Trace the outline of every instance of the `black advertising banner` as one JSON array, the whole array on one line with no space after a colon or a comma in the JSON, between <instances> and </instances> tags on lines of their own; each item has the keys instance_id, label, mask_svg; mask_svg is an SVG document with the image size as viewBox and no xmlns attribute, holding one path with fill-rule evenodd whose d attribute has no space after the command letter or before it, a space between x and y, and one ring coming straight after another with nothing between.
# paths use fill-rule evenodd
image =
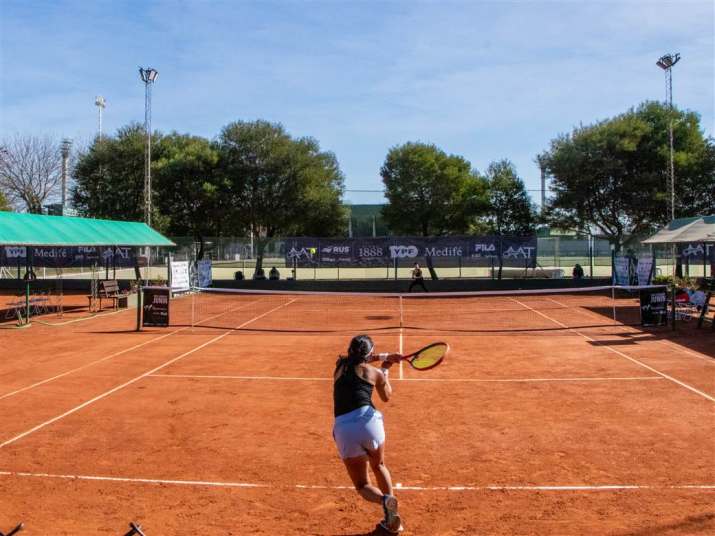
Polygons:
<instances>
[{"instance_id":1,"label":"black advertising banner","mask_svg":"<svg viewBox=\"0 0 715 536\"><path fill-rule=\"evenodd\" d=\"M447 236L445 237L401 237L345 239L328 239L305 237L294 238L286 240L286 264L291 267L294 262L301 267L324 265L359 266L385 266L396 261L407 261L429 257L434 261L441 259L467 259L470 264L487 265L499 265L501 260L505 266L528 267L532 268L536 266L537 249L537 236L517 237L477 236L469 237Z\"/></svg>"},{"instance_id":2,"label":"black advertising banner","mask_svg":"<svg viewBox=\"0 0 715 536\"><path fill-rule=\"evenodd\" d=\"M385 238L360 238L351 240L353 247L353 264L360 267L385 266L388 261L387 257L389 250L389 239Z\"/></svg>"},{"instance_id":3,"label":"black advertising banner","mask_svg":"<svg viewBox=\"0 0 715 536\"><path fill-rule=\"evenodd\" d=\"M715 262L715 244L709 243L710 244L696 243L694 244L678 244L678 251L683 261L688 260L690 263L703 262L704 258L711 262Z\"/></svg>"},{"instance_id":4,"label":"black advertising banner","mask_svg":"<svg viewBox=\"0 0 715 536\"><path fill-rule=\"evenodd\" d=\"M169 321L170 288L166 287L142 287L142 294L143 298L142 323L143 326L148 326L169 327Z\"/></svg>"},{"instance_id":5,"label":"black advertising banner","mask_svg":"<svg viewBox=\"0 0 715 536\"><path fill-rule=\"evenodd\" d=\"M134 266L135 256L134 248L128 247L45 247L25 246L1 246L0 251L0 265L9 266L25 265L27 252L31 250L33 267L67 268L74 267L88 267L95 263L100 266L110 265L123 268Z\"/></svg>"},{"instance_id":6,"label":"black advertising banner","mask_svg":"<svg viewBox=\"0 0 715 536\"><path fill-rule=\"evenodd\" d=\"M501 237L501 248L502 262L503 266L536 268L537 255L537 236L531 236L529 237Z\"/></svg>"},{"instance_id":7,"label":"black advertising banner","mask_svg":"<svg viewBox=\"0 0 715 536\"><path fill-rule=\"evenodd\" d=\"M641 321L642 325L647 326L662 326L667 324L668 312L668 301L667 290L664 288L658 288L656 289L642 289L640 292L640 299Z\"/></svg>"}]
</instances>

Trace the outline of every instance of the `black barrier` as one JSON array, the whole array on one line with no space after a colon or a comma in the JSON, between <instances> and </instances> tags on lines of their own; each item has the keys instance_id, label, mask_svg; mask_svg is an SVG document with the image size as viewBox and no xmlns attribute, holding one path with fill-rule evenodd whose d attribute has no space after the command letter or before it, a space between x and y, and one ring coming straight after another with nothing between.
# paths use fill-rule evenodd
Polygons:
<instances>
[{"instance_id":1,"label":"black barrier","mask_svg":"<svg viewBox=\"0 0 715 536\"><path fill-rule=\"evenodd\" d=\"M169 321L170 289L167 287L142 287L142 326L150 326L169 327Z\"/></svg>"},{"instance_id":2,"label":"black barrier","mask_svg":"<svg viewBox=\"0 0 715 536\"><path fill-rule=\"evenodd\" d=\"M641 322L643 326L662 326L667 325L668 317L668 298L667 289L664 287L653 289L642 289L640 292L640 300Z\"/></svg>"},{"instance_id":3,"label":"black barrier","mask_svg":"<svg viewBox=\"0 0 715 536\"><path fill-rule=\"evenodd\" d=\"M311 267L320 265L333 266L354 266L358 267L389 266L400 261L409 261L429 257L433 262L442 259L452 259L455 264L460 263L466 265L500 266L527 268L535 268L537 256L537 236L516 237L508 236L448 236L446 237L397 237L346 239L332 239L309 237L300 237L286 239L286 266Z\"/></svg>"},{"instance_id":4,"label":"black barrier","mask_svg":"<svg viewBox=\"0 0 715 536\"><path fill-rule=\"evenodd\" d=\"M38 267L59 268L86 267L95 264L125 268L134 266L136 257L134 249L130 247L108 246L96 247L92 246L82 247L47 247L25 246L1 246L0 251L0 266L17 266L20 262L24 263L30 249L33 266Z\"/></svg>"}]
</instances>

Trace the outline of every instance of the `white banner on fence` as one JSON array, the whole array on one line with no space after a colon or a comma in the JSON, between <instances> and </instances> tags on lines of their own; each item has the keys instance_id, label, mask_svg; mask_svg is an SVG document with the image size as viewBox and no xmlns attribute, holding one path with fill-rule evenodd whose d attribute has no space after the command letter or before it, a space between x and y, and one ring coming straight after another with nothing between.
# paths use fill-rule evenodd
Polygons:
<instances>
[{"instance_id":1,"label":"white banner on fence","mask_svg":"<svg viewBox=\"0 0 715 536\"><path fill-rule=\"evenodd\" d=\"M172 260L170 264L171 270L171 290L174 292L185 292L190 290L189 261L174 261Z\"/></svg>"},{"instance_id":2,"label":"white banner on fence","mask_svg":"<svg viewBox=\"0 0 715 536\"><path fill-rule=\"evenodd\" d=\"M638 259L637 270L638 285L650 285L653 265L653 257L649 255L645 255Z\"/></svg>"},{"instance_id":3,"label":"white banner on fence","mask_svg":"<svg viewBox=\"0 0 715 536\"><path fill-rule=\"evenodd\" d=\"M616 285L630 285L630 258L623 256L617 256L614 260L614 264L613 283Z\"/></svg>"},{"instance_id":4,"label":"white banner on fence","mask_svg":"<svg viewBox=\"0 0 715 536\"><path fill-rule=\"evenodd\" d=\"M198 283L199 287L204 288L209 287L212 283L212 264L210 259L205 259L197 261Z\"/></svg>"}]
</instances>

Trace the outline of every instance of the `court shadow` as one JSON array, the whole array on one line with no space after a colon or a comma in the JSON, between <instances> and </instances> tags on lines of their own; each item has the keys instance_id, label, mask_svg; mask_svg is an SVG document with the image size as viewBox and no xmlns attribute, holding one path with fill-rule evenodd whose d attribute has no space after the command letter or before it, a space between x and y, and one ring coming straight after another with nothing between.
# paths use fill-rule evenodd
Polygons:
<instances>
[{"instance_id":1,"label":"court shadow","mask_svg":"<svg viewBox=\"0 0 715 536\"><path fill-rule=\"evenodd\" d=\"M672 523L648 527L634 531L619 533L613 533L617 536L652 536L672 534L676 533L681 534L697 535L702 534L711 534L715 533L715 513L708 513L699 515L687 517L679 522Z\"/></svg>"}]
</instances>

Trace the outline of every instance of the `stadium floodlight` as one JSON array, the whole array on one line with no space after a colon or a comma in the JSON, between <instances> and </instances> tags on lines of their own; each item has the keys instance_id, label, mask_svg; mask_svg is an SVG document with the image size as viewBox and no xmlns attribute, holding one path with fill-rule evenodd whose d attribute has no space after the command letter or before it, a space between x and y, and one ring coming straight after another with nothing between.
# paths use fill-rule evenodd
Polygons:
<instances>
[{"instance_id":1,"label":"stadium floodlight","mask_svg":"<svg viewBox=\"0 0 715 536\"><path fill-rule=\"evenodd\" d=\"M98 109L98 136L101 141L102 135L102 114L103 110L106 106L106 99L100 95L95 98L95 104Z\"/></svg>"},{"instance_id":2,"label":"stadium floodlight","mask_svg":"<svg viewBox=\"0 0 715 536\"><path fill-rule=\"evenodd\" d=\"M140 67L139 70L140 77L145 85L145 134L146 140L145 163L144 205L145 222L151 226L151 206L152 202L151 181L151 171L150 167L151 161L151 88L158 76L158 71L150 67L145 69Z\"/></svg>"},{"instance_id":3,"label":"stadium floodlight","mask_svg":"<svg viewBox=\"0 0 715 536\"><path fill-rule=\"evenodd\" d=\"M61 195L62 214L63 216L66 209L67 178L68 172L68 163L72 144L72 140L66 138L62 140L60 148L62 158L61 179L61 186L62 190Z\"/></svg>"},{"instance_id":4,"label":"stadium floodlight","mask_svg":"<svg viewBox=\"0 0 715 536\"><path fill-rule=\"evenodd\" d=\"M670 217L671 221L675 219L675 185L674 162L674 146L673 123L672 75L672 68L680 59L680 53L662 55L656 63L657 66L664 70L666 87L666 103L668 107L669 117L669 134L670 156L669 170L670 210Z\"/></svg>"}]
</instances>

